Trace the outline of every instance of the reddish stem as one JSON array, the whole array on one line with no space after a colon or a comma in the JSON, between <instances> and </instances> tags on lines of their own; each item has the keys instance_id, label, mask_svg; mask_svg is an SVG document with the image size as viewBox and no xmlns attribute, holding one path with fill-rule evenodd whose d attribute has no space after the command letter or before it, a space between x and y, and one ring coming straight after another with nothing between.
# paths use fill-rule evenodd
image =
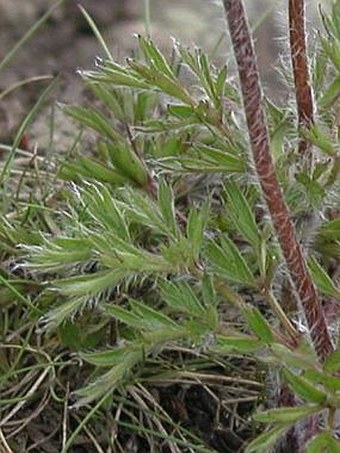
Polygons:
<instances>
[{"instance_id":1,"label":"reddish stem","mask_svg":"<svg viewBox=\"0 0 340 453\"><path fill-rule=\"evenodd\" d=\"M299 243L296 237L295 230L280 188L271 156L269 137L264 109L258 68L252 40L250 35L242 0L224 0L224 4L234 52L237 63L249 137L257 174L279 243L283 253L290 276L302 306L315 350L320 360L323 361L334 349L327 327L323 311L318 299L317 292L310 275Z\"/></svg>"},{"instance_id":2,"label":"reddish stem","mask_svg":"<svg viewBox=\"0 0 340 453\"><path fill-rule=\"evenodd\" d=\"M310 128L314 121L313 117L314 113L313 100L307 57L305 26L304 0L289 0L289 22L290 42L291 56L294 78L298 117L298 123L300 127L305 127ZM299 145L299 152L304 155L310 147L310 143L304 139L301 139Z\"/></svg>"}]
</instances>

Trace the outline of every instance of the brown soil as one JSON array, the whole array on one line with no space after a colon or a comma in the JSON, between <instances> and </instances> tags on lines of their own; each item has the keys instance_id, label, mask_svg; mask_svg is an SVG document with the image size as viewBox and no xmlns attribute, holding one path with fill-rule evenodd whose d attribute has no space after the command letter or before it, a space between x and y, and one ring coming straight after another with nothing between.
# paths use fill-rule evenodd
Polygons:
<instances>
[{"instance_id":1,"label":"brown soil","mask_svg":"<svg viewBox=\"0 0 340 453\"><path fill-rule=\"evenodd\" d=\"M48 75L52 76L59 75L60 81L53 94L53 98L59 101L68 103L81 102L84 98L84 89L75 71L80 68L91 68L96 55L103 53L77 6L76 0L69 0L60 11L56 12L45 26L35 34L0 76L0 92L27 78ZM221 7L214 2L195 1L195 8L192 7L192 0L172 1L151 1L152 11L152 33L157 43L164 48L171 46L170 36L175 36L187 43L196 43L208 49L213 49L220 36L226 32ZM135 46L134 33L143 33L145 29L142 8L143 2L136 0L81 0L80 2L94 18L109 47L117 58L121 59L129 55ZM17 89L0 101L0 143L10 143L20 123L39 96L47 81L30 83L22 88ZM46 11L52 0L45 2L47 6L36 7L27 17L19 14L15 14L15 3L22 0L0 0L0 16L1 14L1 2L12 4L11 17L6 21L5 14L0 20L0 61L35 20ZM265 82L272 80L273 71L269 68L275 56L275 40L268 40L268 29L262 26L258 35L258 46L260 50L260 65L264 70ZM48 136L48 113L46 109L30 129L29 135L34 144L37 140L40 147L44 147ZM57 115L58 142L57 151L67 148L68 142L63 140L71 133L69 121L65 120L59 111ZM229 50L225 43L219 49L218 53L224 59ZM267 0L262 0L264 9ZM275 30L271 29L270 35L275 34ZM275 85L274 92L279 88Z\"/></svg>"}]
</instances>

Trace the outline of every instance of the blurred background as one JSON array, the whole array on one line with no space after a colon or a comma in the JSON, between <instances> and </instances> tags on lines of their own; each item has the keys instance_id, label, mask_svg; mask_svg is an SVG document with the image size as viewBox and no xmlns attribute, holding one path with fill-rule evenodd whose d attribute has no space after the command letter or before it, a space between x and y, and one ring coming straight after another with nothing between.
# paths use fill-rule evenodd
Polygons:
<instances>
[{"instance_id":1,"label":"blurred background","mask_svg":"<svg viewBox=\"0 0 340 453\"><path fill-rule=\"evenodd\" d=\"M145 6L148 2L150 6L151 35L158 45L165 50L171 47L171 36L189 45L196 44L202 47L218 61L223 61L230 58L230 50L221 0L148 0L77 0L66 0L64 4L56 9L49 20L22 49L8 68L0 74L0 92L19 81L31 77L48 74L61 74L62 83L60 91L55 95L58 100L69 102L77 102L81 99L83 87L75 73L78 68L92 68L95 55L100 55L102 51L77 6L78 3L85 7L96 22L115 57L121 59L131 54L135 46L134 34L146 32ZM266 91L277 98L282 89L275 69L279 56L286 54L287 36L287 0L248 0L246 2L252 27L255 35L261 73ZM24 33L54 4L54 0L0 0L0 61ZM17 123L41 91L42 83L32 83L8 96L0 101L0 141L9 138ZM317 0L310 0L307 5L307 16L310 29L318 24ZM323 0L323 6L327 7L331 0ZM311 30L309 34L311 41L314 35Z\"/></svg>"}]
</instances>

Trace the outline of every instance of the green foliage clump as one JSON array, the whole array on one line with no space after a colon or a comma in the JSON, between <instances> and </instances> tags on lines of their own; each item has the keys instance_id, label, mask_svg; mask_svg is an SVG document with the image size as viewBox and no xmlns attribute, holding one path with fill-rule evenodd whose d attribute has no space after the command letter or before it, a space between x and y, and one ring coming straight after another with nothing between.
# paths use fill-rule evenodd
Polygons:
<instances>
[{"instance_id":1,"label":"green foliage clump","mask_svg":"<svg viewBox=\"0 0 340 453\"><path fill-rule=\"evenodd\" d=\"M54 228L33 238L25 234L26 271L35 278L39 294L28 306L46 336L57 334L60 343L76 351L81 360L92 366L90 380L74 392L76 406L81 407L99 400L101 405L117 404L117 391L123 396L132 387L177 374L169 351L203 351L209 361L222 361L229 357L253 358L277 370L298 401L296 406L264 410L254 415L255 421L275 425L249 444L246 451L262 451L269 448L296 423L327 410L320 433L309 442L307 451L337 450L335 415L339 406L338 348L320 364L308 334L300 333L304 323L288 303L296 298L283 263L282 252L266 208L250 152L242 111L241 96L226 66L216 68L201 49L190 50L175 42L172 60L167 59L150 39L138 36L140 55L121 64L110 58L98 60L94 70L81 72L82 79L99 102L96 106L63 106L65 112L82 126L97 134L96 150L73 157L61 166L58 177L71 182L71 190L63 195L60 211L50 214ZM309 270L318 289L320 304L330 299L332 304L340 302L340 292L329 271L331 264L340 257L340 221L333 216L339 205L339 118L340 36L338 14L335 6L331 15L323 17L326 30L314 57L312 76L318 115L317 121L309 128L297 128L294 110L289 106L281 107L266 99L266 107L272 153L277 174L299 238L307 245ZM20 234L20 221L1 225L1 235L10 246ZM314 164L299 153L296 146L301 138L313 146ZM22 281L5 282L2 289L22 294ZM187 434L186 441L194 451L206 451L197 439ZM114 341L109 341L107 333L114 330Z\"/></svg>"}]
</instances>

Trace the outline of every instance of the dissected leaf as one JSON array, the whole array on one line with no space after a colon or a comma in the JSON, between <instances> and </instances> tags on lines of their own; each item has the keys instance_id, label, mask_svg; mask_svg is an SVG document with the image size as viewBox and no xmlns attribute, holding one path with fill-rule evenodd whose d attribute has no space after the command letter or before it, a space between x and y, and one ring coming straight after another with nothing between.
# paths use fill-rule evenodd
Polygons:
<instances>
[{"instance_id":1,"label":"dissected leaf","mask_svg":"<svg viewBox=\"0 0 340 453\"><path fill-rule=\"evenodd\" d=\"M248 265L235 245L227 236L223 236L220 241L220 245L215 241L210 241L207 248L207 257L211 263L213 268L218 274L227 279L236 282L245 284L251 286L256 286L256 281Z\"/></svg>"},{"instance_id":2,"label":"dissected leaf","mask_svg":"<svg viewBox=\"0 0 340 453\"><path fill-rule=\"evenodd\" d=\"M259 231L256 224L255 217L247 200L236 183L230 182L224 185L225 195L227 202L227 213L232 219L234 226L255 249L258 249L261 241Z\"/></svg>"},{"instance_id":3,"label":"dissected leaf","mask_svg":"<svg viewBox=\"0 0 340 453\"><path fill-rule=\"evenodd\" d=\"M174 283L169 281L164 280L159 282L159 286L161 290L161 295L163 300L174 310L192 315L200 316L204 316L206 312L205 308L198 298L193 290L189 284L185 282L178 282Z\"/></svg>"},{"instance_id":4,"label":"dissected leaf","mask_svg":"<svg viewBox=\"0 0 340 453\"><path fill-rule=\"evenodd\" d=\"M166 60L166 59L160 51L156 46L151 40L140 35L138 35L138 39L139 45L145 56L154 67L158 70L162 72L170 78L175 78L172 70Z\"/></svg>"}]
</instances>

